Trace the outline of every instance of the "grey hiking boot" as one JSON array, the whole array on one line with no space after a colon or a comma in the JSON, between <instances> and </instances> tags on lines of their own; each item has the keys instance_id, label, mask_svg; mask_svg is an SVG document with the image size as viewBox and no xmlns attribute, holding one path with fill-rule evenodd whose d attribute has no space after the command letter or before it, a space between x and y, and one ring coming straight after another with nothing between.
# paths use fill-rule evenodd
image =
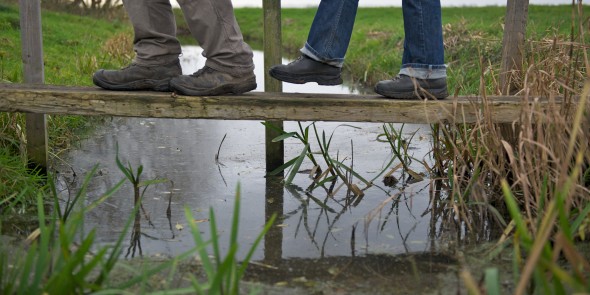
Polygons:
<instances>
[{"instance_id":1,"label":"grey hiking boot","mask_svg":"<svg viewBox=\"0 0 590 295\"><path fill-rule=\"evenodd\" d=\"M172 90L180 94L195 96L231 94L241 94L256 89L257 85L255 76L253 72L236 76L226 73L218 71L206 66L191 75L184 75L176 77L170 81L170 86Z\"/></svg>"},{"instance_id":2,"label":"grey hiking boot","mask_svg":"<svg viewBox=\"0 0 590 295\"><path fill-rule=\"evenodd\" d=\"M126 67L120 70L107 70L101 69L95 72L93 76L93 80L94 84L105 89L112 90L143 90L166 91L170 91L169 84L171 78L176 77L182 74L182 70L178 59L170 64L149 66L133 63Z\"/></svg>"},{"instance_id":3,"label":"grey hiking boot","mask_svg":"<svg viewBox=\"0 0 590 295\"><path fill-rule=\"evenodd\" d=\"M338 85L342 84L341 72L341 68L316 61L304 55L303 55L294 61L286 65L276 65L270 68L269 73L272 77L278 80L290 83L299 84L303 84L309 82L315 82L321 85Z\"/></svg>"},{"instance_id":4,"label":"grey hiking boot","mask_svg":"<svg viewBox=\"0 0 590 295\"><path fill-rule=\"evenodd\" d=\"M375 92L382 95L390 98L407 99L417 98L430 99L443 99L448 96L446 78L430 79L419 79L400 74L392 79L378 82L375 87Z\"/></svg>"}]
</instances>

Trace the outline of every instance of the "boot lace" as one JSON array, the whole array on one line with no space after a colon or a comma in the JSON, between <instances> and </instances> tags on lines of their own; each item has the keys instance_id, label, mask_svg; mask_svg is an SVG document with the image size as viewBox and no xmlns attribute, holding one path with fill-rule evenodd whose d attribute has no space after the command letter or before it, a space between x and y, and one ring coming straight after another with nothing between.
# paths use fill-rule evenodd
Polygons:
<instances>
[{"instance_id":1,"label":"boot lace","mask_svg":"<svg viewBox=\"0 0 590 295\"><path fill-rule=\"evenodd\" d=\"M294 64L302 60L303 60L303 56L300 55L298 58L289 63L289 65Z\"/></svg>"},{"instance_id":2,"label":"boot lace","mask_svg":"<svg viewBox=\"0 0 590 295\"><path fill-rule=\"evenodd\" d=\"M204 67L200 69L189 76L195 77L195 78L203 74L211 72L214 72L215 70L207 66L204 66Z\"/></svg>"}]
</instances>

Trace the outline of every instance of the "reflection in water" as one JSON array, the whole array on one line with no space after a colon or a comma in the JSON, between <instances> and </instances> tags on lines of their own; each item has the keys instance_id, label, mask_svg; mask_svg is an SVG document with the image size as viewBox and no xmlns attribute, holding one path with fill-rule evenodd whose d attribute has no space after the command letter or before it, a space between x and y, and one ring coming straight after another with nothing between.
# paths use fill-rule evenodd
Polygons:
<instances>
[{"instance_id":1,"label":"reflection in water","mask_svg":"<svg viewBox=\"0 0 590 295\"><path fill-rule=\"evenodd\" d=\"M372 263L401 253L422 259L416 254L437 250L439 235L436 227L441 225L441 215L431 215L432 211L448 215L444 218L452 219L450 212L430 199L433 189L428 180L416 181L402 169L392 169L397 163L391 145L377 140L385 126L373 123L355 123L348 125L335 122L316 122L318 134L310 134L310 138L319 138L331 133L330 157L354 169L355 174L350 174L351 183L361 188L357 191L339 181L318 183L312 176L317 175L314 165L309 160L304 161L292 184L284 186L282 177L266 177L264 155L264 127L259 121L181 120L145 118L108 118L91 137L81 142L79 149L70 152L66 158L75 171L67 183L75 190L77 175L83 175L95 164L100 163L100 173L93 178L87 190L89 202L111 188L124 176L115 163L117 148L119 157L133 167L143 166L142 181L153 179L170 180L149 186L142 195L142 208L135 218L126 257L159 255L174 256L193 248L195 242L186 227L184 208L188 207L195 218L206 222L210 206L216 212L218 233L210 233L208 225L200 227L205 238L213 234L218 235L221 247L227 247L236 186L240 182L242 201L238 256L243 257L266 222L274 213L279 217L264 239L264 247L256 251L253 258L271 268L296 269L289 263L321 265L320 259L329 265L346 257L344 264L337 264L337 269L326 270L335 277L348 278L344 271L363 268L356 263ZM96 229L99 241L107 244L115 241L135 207L133 187L126 185L114 197L86 215L85 227ZM409 167L415 171L429 173L421 162L430 163L430 125L405 125L401 135L411 139L407 154L420 161L408 161ZM284 91L309 92L350 92L346 88L294 85L301 88ZM286 160L300 155L304 145L288 138L285 142ZM299 131L296 122L285 122L285 131ZM185 53L183 59L194 65L200 57ZM313 152L320 150L317 142L312 142L310 147ZM323 173L329 170L326 162L319 162ZM184 73L195 71L185 64ZM198 49L190 48L191 53L199 53ZM368 271L384 271L375 269L364 269ZM402 125L392 125L401 130Z\"/></svg>"}]
</instances>

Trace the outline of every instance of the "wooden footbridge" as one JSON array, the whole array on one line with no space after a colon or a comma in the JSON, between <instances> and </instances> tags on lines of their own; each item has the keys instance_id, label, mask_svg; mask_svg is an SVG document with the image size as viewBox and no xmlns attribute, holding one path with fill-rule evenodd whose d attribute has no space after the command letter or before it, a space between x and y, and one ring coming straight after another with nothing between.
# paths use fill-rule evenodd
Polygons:
<instances>
[{"instance_id":1,"label":"wooden footbridge","mask_svg":"<svg viewBox=\"0 0 590 295\"><path fill-rule=\"evenodd\" d=\"M508 123L517 120L525 102L516 96L472 97L453 97L443 100L393 100L374 95L341 95L282 93L281 82L265 76L265 92L255 92L242 95L205 97L177 96L171 93L145 92L119 92L102 90L96 87L72 87L43 85L43 69L40 0L20 1L21 17L21 30L25 84L0 84L0 111L27 113L27 140L29 159L45 168L47 161L47 138L45 114L109 115L116 116L149 117L191 119L266 120L281 128L283 120L313 121L435 123L446 121L451 123L474 122L482 119L482 106L485 104L493 122ZM510 81L509 73L519 69L525 32L528 1L518 0L508 0L504 38L503 81ZM280 0L263 0L264 20L264 35L265 69L281 61L281 33ZM271 170L283 163L283 144L270 141L278 134L273 129L267 129L267 169ZM543 110L551 105L544 99L539 99L535 101L537 109ZM509 93L509 83L503 83L507 87L504 93Z\"/></svg>"}]
</instances>

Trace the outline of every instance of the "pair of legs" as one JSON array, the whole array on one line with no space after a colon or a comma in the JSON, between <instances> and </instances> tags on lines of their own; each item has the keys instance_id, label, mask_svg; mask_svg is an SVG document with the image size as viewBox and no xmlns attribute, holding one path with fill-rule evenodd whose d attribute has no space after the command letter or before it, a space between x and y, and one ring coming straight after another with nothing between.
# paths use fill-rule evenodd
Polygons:
<instances>
[{"instance_id":1,"label":"pair of legs","mask_svg":"<svg viewBox=\"0 0 590 295\"><path fill-rule=\"evenodd\" d=\"M446 81L446 66L444 62L444 54L440 0L402 0L405 38L401 69L398 75L394 79L380 82L375 87L376 92L389 97L398 98L430 97L443 98L447 96ZM358 0L322 0L319 6L310 30L307 41L301 50L302 57L288 65L280 65L272 67L270 71L271 76L286 82L297 83L316 82L321 85L336 85L342 83L340 74L346 52L349 45L358 6Z\"/></svg>"},{"instance_id":2,"label":"pair of legs","mask_svg":"<svg viewBox=\"0 0 590 295\"><path fill-rule=\"evenodd\" d=\"M252 49L243 41L243 37L234 15L231 0L179 0L178 2L193 36L204 49L203 54L207 59L204 68L189 76L182 76L179 60L181 49L180 43L176 37L176 25L174 15L169 0L124 0L123 3L134 29L134 49L136 56L131 65L121 70L112 71L100 70L94 74L93 80L96 85L110 90L137 90L176 91L182 94L193 95L216 95L228 93L243 93L256 88Z\"/></svg>"}]
</instances>

